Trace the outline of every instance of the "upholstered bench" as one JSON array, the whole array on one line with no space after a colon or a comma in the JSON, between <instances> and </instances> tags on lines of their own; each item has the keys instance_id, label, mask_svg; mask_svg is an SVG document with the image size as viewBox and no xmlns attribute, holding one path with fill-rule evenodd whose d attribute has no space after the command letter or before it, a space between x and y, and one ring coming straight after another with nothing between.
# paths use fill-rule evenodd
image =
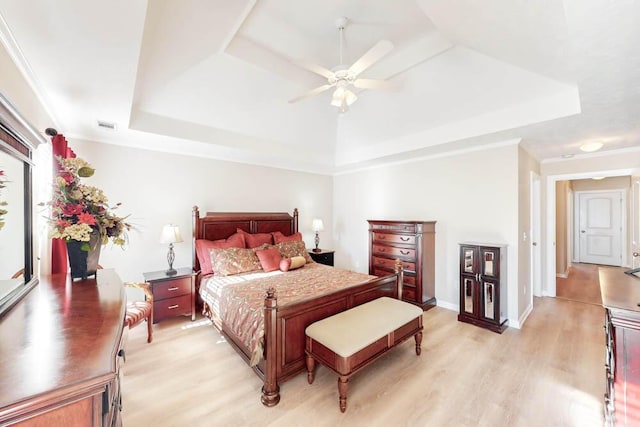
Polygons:
<instances>
[{"instance_id":1,"label":"upholstered bench","mask_svg":"<svg viewBox=\"0 0 640 427\"><path fill-rule=\"evenodd\" d=\"M418 356L421 352L423 310L416 306L390 297L382 297L313 323L306 328L306 362L309 384L313 384L315 363L320 363L339 375L338 384L340 410L345 413L348 382L350 377L385 354L389 350L412 336L415 336L415 351Z\"/></svg>"}]
</instances>

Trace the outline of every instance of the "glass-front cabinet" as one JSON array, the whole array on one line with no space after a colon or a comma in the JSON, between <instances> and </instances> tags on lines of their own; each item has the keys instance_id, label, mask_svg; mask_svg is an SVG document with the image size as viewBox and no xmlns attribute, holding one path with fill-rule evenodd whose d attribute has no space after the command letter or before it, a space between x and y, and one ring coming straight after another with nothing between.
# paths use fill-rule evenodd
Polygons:
<instances>
[{"instance_id":1,"label":"glass-front cabinet","mask_svg":"<svg viewBox=\"0 0 640 427\"><path fill-rule=\"evenodd\" d=\"M474 243L461 243L460 248L460 309L459 320L481 326L500 333L507 327L506 291L506 245L501 245Z\"/></svg>"}]
</instances>

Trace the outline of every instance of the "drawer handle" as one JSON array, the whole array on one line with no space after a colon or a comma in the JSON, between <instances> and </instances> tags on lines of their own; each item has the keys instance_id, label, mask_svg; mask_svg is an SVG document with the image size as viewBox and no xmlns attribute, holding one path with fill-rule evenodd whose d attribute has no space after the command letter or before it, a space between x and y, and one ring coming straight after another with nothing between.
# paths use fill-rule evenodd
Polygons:
<instances>
[{"instance_id":1,"label":"drawer handle","mask_svg":"<svg viewBox=\"0 0 640 427\"><path fill-rule=\"evenodd\" d=\"M167 289L169 291L175 291L179 289L179 287L172 287Z\"/></svg>"},{"instance_id":2,"label":"drawer handle","mask_svg":"<svg viewBox=\"0 0 640 427\"><path fill-rule=\"evenodd\" d=\"M377 264L382 265L386 262L383 260L379 260L378 259Z\"/></svg>"},{"instance_id":3,"label":"drawer handle","mask_svg":"<svg viewBox=\"0 0 640 427\"><path fill-rule=\"evenodd\" d=\"M380 248L379 247L378 252L384 252L387 250L384 248Z\"/></svg>"},{"instance_id":4,"label":"drawer handle","mask_svg":"<svg viewBox=\"0 0 640 427\"><path fill-rule=\"evenodd\" d=\"M177 304L170 306L167 308L170 310L174 309L179 308L179 305Z\"/></svg>"},{"instance_id":5,"label":"drawer handle","mask_svg":"<svg viewBox=\"0 0 640 427\"><path fill-rule=\"evenodd\" d=\"M386 239L386 235L379 235L378 238L381 239Z\"/></svg>"},{"instance_id":6,"label":"drawer handle","mask_svg":"<svg viewBox=\"0 0 640 427\"><path fill-rule=\"evenodd\" d=\"M406 242L410 240L410 238L408 237L404 238L406 237L400 237L400 240Z\"/></svg>"},{"instance_id":7,"label":"drawer handle","mask_svg":"<svg viewBox=\"0 0 640 427\"><path fill-rule=\"evenodd\" d=\"M400 250L400 253L404 255L408 255L410 252L411 251L406 251Z\"/></svg>"}]
</instances>

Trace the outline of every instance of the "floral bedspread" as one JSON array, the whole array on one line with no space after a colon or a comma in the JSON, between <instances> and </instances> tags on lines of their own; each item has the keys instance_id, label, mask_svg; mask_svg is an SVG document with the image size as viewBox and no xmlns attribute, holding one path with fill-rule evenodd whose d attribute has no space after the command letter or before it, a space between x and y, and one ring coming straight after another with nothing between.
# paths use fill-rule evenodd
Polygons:
<instances>
[{"instance_id":1,"label":"floral bedspread","mask_svg":"<svg viewBox=\"0 0 640 427\"><path fill-rule=\"evenodd\" d=\"M268 272L257 272L228 276L210 276L202 279L199 293L212 310L212 319L218 328L223 324L237 336L247 348L252 350L251 366L257 365L263 355L264 326L263 315L264 300L267 289L273 286L276 290L277 301L279 306L362 283L376 277L365 274L331 267L316 263L310 263L301 268L284 273L280 271Z\"/></svg>"}]
</instances>

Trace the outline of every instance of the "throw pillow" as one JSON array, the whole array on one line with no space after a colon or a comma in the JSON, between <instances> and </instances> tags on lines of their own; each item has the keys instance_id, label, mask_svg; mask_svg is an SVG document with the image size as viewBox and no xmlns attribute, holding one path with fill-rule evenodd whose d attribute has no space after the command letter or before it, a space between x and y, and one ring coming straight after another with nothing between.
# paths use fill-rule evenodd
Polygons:
<instances>
[{"instance_id":1,"label":"throw pillow","mask_svg":"<svg viewBox=\"0 0 640 427\"><path fill-rule=\"evenodd\" d=\"M282 258L277 248L272 248L268 249L255 250L256 254L260 261L263 270L266 272L274 271L279 269Z\"/></svg>"},{"instance_id":2,"label":"throw pillow","mask_svg":"<svg viewBox=\"0 0 640 427\"><path fill-rule=\"evenodd\" d=\"M279 266L280 270L284 272L302 267L306 264L305 258L301 256L295 256L297 257L281 259Z\"/></svg>"},{"instance_id":3,"label":"throw pillow","mask_svg":"<svg viewBox=\"0 0 640 427\"><path fill-rule=\"evenodd\" d=\"M255 248L260 246L264 244L273 244L272 234L268 233L248 233L242 229L238 228L236 233L242 234L245 240L247 248Z\"/></svg>"},{"instance_id":4,"label":"throw pillow","mask_svg":"<svg viewBox=\"0 0 640 427\"><path fill-rule=\"evenodd\" d=\"M279 232L272 232L274 243L277 244L282 242L291 241L302 241L302 234L299 232L293 234L288 236L286 236L282 233L278 231Z\"/></svg>"},{"instance_id":5,"label":"throw pillow","mask_svg":"<svg viewBox=\"0 0 640 427\"><path fill-rule=\"evenodd\" d=\"M213 270L211 262L210 253L209 253L211 249L241 248L245 248L245 241L243 235L236 233L226 239L222 239L213 241L202 239L197 239L195 243L196 247L196 252L200 266L201 274L204 275L212 274L214 270Z\"/></svg>"},{"instance_id":6,"label":"throw pillow","mask_svg":"<svg viewBox=\"0 0 640 427\"><path fill-rule=\"evenodd\" d=\"M291 258L295 256L303 256L308 264L309 263L313 262L308 253L306 247L305 243L302 241L291 241L287 242L281 242L276 245L283 259L284 258Z\"/></svg>"},{"instance_id":7,"label":"throw pillow","mask_svg":"<svg viewBox=\"0 0 640 427\"><path fill-rule=\"evenodd\" d=\"M256 253L253 249L239 248L229 248L227 249L210 249L210 255L212 267L216 275L226 276L236 274L253 271L261 269L261 265Z\"/></svg>"}]
</instances>

